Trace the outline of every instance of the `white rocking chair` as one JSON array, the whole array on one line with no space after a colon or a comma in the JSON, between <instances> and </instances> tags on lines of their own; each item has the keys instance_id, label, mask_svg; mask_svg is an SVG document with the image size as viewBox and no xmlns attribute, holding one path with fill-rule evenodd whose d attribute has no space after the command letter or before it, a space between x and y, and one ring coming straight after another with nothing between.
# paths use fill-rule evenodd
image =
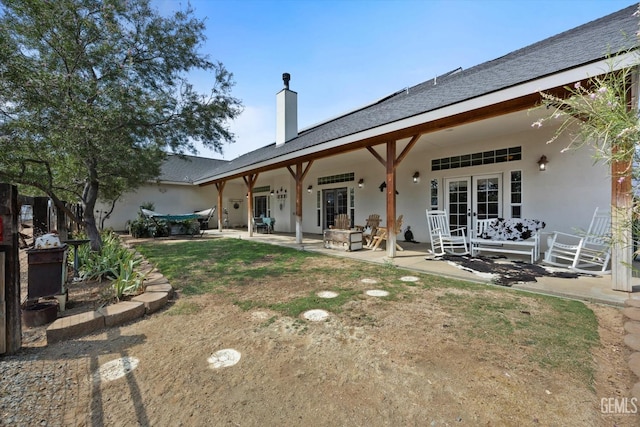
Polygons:
<instances>
[{"instance_id":1,"label":"white rocking chair","mask_svg":"<svg viewBox=\"0 0 640 427\"><path fill-rule=\"evenodd\" d=\"M610 242L611 236L611 219L609 213L596 208L590 225L586 233L574 234L555 232L551 238L549 248L545 254L544 263L556 266L565 267L577 271L592 274L611 274L610 264L611 256Z\"/></svg>"},{"instance_id":2,"label":"white rocking chair","mask_svg":"<svg viewBox=\"0 0 640 427\"><path fill-rule=\"evenodd\" d=\"M464 255L469 253L469 250L464 227L454 229L450 229L447 212L443 210L427 210L426 214L433 255L441 256L447 253L455 255Z\"/></svg>"}]
</instances>

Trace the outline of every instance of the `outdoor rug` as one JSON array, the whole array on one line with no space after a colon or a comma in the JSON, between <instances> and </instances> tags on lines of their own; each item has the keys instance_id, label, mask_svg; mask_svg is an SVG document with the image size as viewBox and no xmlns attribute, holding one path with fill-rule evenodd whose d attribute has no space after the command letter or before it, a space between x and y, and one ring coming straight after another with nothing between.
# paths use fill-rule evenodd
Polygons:
<instances>
[{"instance_id":1,"label":"outdoor rug","mask_svg":"<svg viewBox=\"0 0 640 427\"><path fill-rule=\"evenodd\" d=\"M500 256L491 257L481 256L472 257L467 255L446 255L441 256L427 257L426 260L445 261L463 270L471 272L485 278L489 279L495 284L509 287L518 283L537 282L536 277L552 277L572 279L582 276L594 276L589 274L578 273L562 269L516 261L507 260L506 257Z\"/></svg>"}]
</instances>

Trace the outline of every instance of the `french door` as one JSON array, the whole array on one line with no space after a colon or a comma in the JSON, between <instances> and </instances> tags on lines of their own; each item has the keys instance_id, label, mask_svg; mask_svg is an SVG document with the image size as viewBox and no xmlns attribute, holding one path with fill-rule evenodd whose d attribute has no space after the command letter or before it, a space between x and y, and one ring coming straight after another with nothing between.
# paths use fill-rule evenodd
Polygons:
<instances>
[{"instance_id":1,"label":"french door","mask_svg":"<svg viewBox=\"0 0 640 427\"><path fill-rule=\"evenodd\" d=\"M445 207L449 216L449 224L452 229L463 227L467 228L467 236L474 225L476 219L488 219L502 216L502 174L493 174L492 175L470 176L445 179Z\"/></svg>"},{"instance_id":2,"label":"french door","mask_svg":"<svg viewBox=\"0 0 640 427\"><path fill-rule=\"evenodd\" d=\"M348 214L348 191L346 187L342 188L332 189L326 189L322 191L323 207L323 215L324 221L323 228L327 229L335 224L335 217L340 214Z\"/></svg>"},{"instance_id":3,"label":"french door","mask_svg":"<svg viewBox=\"0 0 640 427\"><path fill-rule=\"evenodd\" d=\"M269 217L271 216L270 210L268 204L268 196L254 196L254 209L253 216L256 217L264 216Z\"/></svg>"}]
</instances>

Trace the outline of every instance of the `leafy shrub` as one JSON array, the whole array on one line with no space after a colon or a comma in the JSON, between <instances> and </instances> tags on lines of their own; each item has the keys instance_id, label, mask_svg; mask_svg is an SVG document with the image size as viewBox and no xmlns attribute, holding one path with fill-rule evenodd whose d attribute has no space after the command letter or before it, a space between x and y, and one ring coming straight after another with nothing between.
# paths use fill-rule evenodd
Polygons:
<instances>
[{"instance_id":1,"label":"leafy shrub","mask_svg":"<svg viewBox=\"0 0 640 427\"><path fill-rule=\"evenodd\" d=\"M175 229L177 234L181 234L194 235L200 233L200 226L199 222L195 219L188 219L190 220L171 221L171 230Z\"/></svg>"},{"instance_id":2,"label":"leafy shrub","mask_svg":"<svg viewBox=\"0 0 640 427\"><path fill-rule=\"evenodd\" d=\"M112 297L119 301L123 296L136 295L142 292L144 276L135 269L143 259L122 246L117 235L112 232L107 232L102 235L103 246L100 252L91 251L89 245L84 245L78 248L79 274L81 280L112 280Z\"/></svg>"},{"instance_id":3,"label":"leafy shrub","mask_svg":"<svg viewBox=\"0 0 640 427\"><path fill-rule=\"evenodd\" d=\"M165 237L170 235L170 224L163 220L153 220L145 217L142 212L138 212L138 217L134 220L129 222L129 226L128 227L130 235L135 238L156 237ZM142 208L154 211L155 207L152 202L146 202L141 205Z\"/></svg>"}]
</instances>

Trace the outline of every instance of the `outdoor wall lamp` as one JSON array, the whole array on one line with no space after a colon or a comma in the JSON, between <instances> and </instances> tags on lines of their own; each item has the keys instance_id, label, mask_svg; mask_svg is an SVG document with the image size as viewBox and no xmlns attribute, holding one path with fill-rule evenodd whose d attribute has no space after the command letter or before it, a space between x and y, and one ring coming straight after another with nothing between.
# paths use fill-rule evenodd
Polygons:
<instances>
[{"instance_id":1,"label":"outdoor wall lamp","mask_svg":"<svg viewBox=\"0 0 640 427\"><path fill-rule=\"evenodd\" d=\"M358 186L359 188L363 188L364 184L364 180L365 179L361 178L360 179L358 182Z\"/></svg>"},{"instance_id":2,"label":"outdoor wall lamp","mask_svg":"<svg viewBox=\"0 0 640 427\"><path fill-rule=\"evenodd\" d=\"M413 175L413 183L418 183L419 181L420 174L417 170Z\"/></svg>"},{"instance_id":3,"label":"outdoor wall lamp","mask_svg":"<svg viewBox=\"0 0 640 427\"><path fill-rule=\"evenodd\" d=\"M307 189L307 192L310 193L312 192L312 187L313 189L312 185L309 185Z\"/></svg>"},{"instance_id":4,"label":"outdoor wall lamp","mask_svg":"<svg viewBox=\"0 0 640 427\"><path fill-rule=\"evenodd\" d=\"M270 196L274 196L274 194L275 194L273 189L271 189L270 194Z\"/></svg>"},{"instance_id":5,"label":"outdoor wall lamp","mask_svg":"<svg viewBox=\"0 0 640 427\"><path fill-rule=\"evenodd\" d=\"M547 165L549 162L546 156L544 155L543 154L537 162L539 169L539 171L544 171L547 169Z\"/></svg>"}]
</instances>

